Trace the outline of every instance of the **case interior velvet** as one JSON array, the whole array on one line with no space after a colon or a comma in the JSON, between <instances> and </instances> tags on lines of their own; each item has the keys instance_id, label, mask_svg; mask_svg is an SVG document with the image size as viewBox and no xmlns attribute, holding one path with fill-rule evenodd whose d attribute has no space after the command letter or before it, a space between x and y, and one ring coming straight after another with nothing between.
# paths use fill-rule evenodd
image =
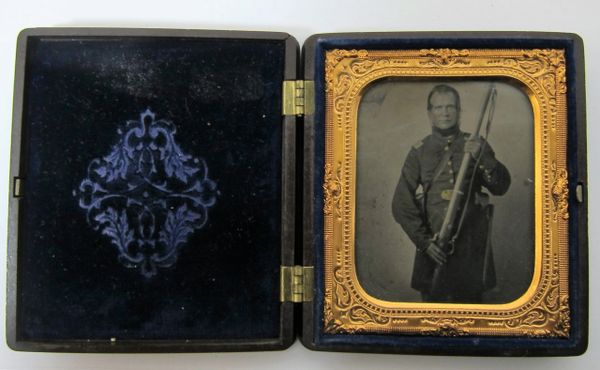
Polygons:
<instances>
[{"instance_id":1,"label":"case interior velvet","mask_svg":"<svg viewBox=\"0 0 600 370\"><path fill-rule=\"evenodd\" d=\"M39 37L28 37L26 57L20 174L23 184L20 205L17 289L16 337L18 341L111 340L193 340L197 339L228 340L276 338L280 335L279 270L281 256L282 138L281 87L284 76L285 42L281 40L174 37Z\"/></svg>"},{"instance_id":2,"label":"case interior velvet","mask_svg":"<svg viewBox=\"0 0 600 370\"><path fill-rule=\"evenodd\" d=\"M323 198L325 135L325 51L340 48L346 49L387 50L441 48L465 49L472 48L506 49L511 48L560 48L565 50L567 63L570 67L567 73L568 129L567 148L570 195L576 193L576 186L586 183L583 54L582 40L572 34L517 33L439 32L433 33L325 34L312 36L304 43L304 79L315 80L315 115L304 119L305 128L304 197L312 200L312 204L305 204L305 228L303 250L304 265L315 265L315 301L302 307L304 318L302 340L307 347L318 350L334 350L338 351L454 355L548 356L582 354L587 348L588 299L587 292L587 261L586 204L577 202L573 195L569 200L569 209L574 217L569 217L570 240L569 271L573 274L570 278L571 332L569 339L537 338L469 337L459 338L400 335L360 334L326 334L323 327L324 297L324 287Z\"/></svg>"}]
</instances>

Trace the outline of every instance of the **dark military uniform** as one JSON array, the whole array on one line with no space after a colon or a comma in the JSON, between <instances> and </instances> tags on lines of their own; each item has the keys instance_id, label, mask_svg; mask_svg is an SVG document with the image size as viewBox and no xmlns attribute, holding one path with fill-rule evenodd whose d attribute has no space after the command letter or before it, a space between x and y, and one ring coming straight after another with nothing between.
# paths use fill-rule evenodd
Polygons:
<instances>
[{"instance_id":1,"label":"dark military uniform","mask_svg":"<svg viewBox=\"0 0 600 370\"><path fill-rule=\"evenodd\" d=\"M486 245L488 241L488 230L491 218L491 206L487 204L487 195L481 192L484 186L491 194L502 195L508 190L510 183L510 174L504 165L497 160L491 147L482 141L481 157L476 169L474 159L465 177L465 197L467 193L469 181L475 173L470 196L461 207L458 214L461 215L463 207L467 207L461 230L453 245L453 250L442 269L438 289L441 294L430 298L432 278L436 264L424 251L441 228L464 153L464 146L470 135L459 131L453 135L445 137L435 131L410 149L404 165L394 196L392 207L394 217L417 247L411 286L422 293L425 300L439 301L472 302L480 301L482 292L495 286L495 272L490 250L486 254ZM442 164L446 151L450 151L450 157ZM439 175L434 179L436 171Z\"/></svg>"}]
</instances>

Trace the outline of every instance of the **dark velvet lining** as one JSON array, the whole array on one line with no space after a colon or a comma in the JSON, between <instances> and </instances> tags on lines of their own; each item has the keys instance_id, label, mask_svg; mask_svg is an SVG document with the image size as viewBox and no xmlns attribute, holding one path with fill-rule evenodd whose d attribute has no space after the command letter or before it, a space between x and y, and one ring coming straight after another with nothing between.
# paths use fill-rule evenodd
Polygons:
<instances>
[{"instance_id":1,"label":"dark velvet lining","mask_svg":"<svg viewBox=\"0 0 600 370\"><path fill-rule=\"evenodd\" d=\"M580 266L580 254L578 217L569 217L569 228L577 232L570 232L569 271L577 273L570 280L571 331L569 339L550 339L477 337L455 338L409 336L393 335L327 335L323 333L324 262L322 202L323 194L324 126L325 119L324 102L324 59L326 51L337 48L379 50L437 48L525 48L561 48L566 50L567 72L568 138L568 169L570 177L570 194L574 194L578 173L579 160L577 156L578 129L576 96L583 96L583 92L576 92L576 88L584 85L577 79L583 79L583 69L578 76L574 67L577 63L574 47L572 40L557 36L512 38L487 36L483 37L440 38L415 36L410 38L385 37L381 35L371 38L360 38L329 36L324 35L316 40L314 57L316 93L315 131L314 188L314 239L316 295L314 307L314 344L316 348L350 351L399 352L405 353L470 354L521 355L557 355L580 351L582 342L586 340L586 319L580 315L587 316L587 307L583 306L588 299L583 296L581 275L587 271L586 266ZM572 196L569 203L570 213L578 214L580 207Z\"/></svg>"},{"instance_id":2,"label":"dark velvet lining","mask_svg":"<svg viewBox=\"0 0 600 370\"><path fill-rule=\"evenodd\" d=\"M25 148L21 172L25 185L19 229L17 336L21 340L117 339L224 339L275 338L279 336L278 278L280 261L281 211L281 87L284 63L285 41L220 39L117 37L49 37L30 38L27 53L23 137ZM151 109L158 119L172 120L178 130L174 137L184 152L204 159L220 193L215 206L209 209L207 225L192 234L174 266L162 269L152 278L143 277L138 270L125 268L118 260L116 248L107 237L89 226L73 192L85 176L88 164L93 159L107 155L118 138L117 130L129 120L136 120L145 109Z\"/></svg>"}]
</instances>

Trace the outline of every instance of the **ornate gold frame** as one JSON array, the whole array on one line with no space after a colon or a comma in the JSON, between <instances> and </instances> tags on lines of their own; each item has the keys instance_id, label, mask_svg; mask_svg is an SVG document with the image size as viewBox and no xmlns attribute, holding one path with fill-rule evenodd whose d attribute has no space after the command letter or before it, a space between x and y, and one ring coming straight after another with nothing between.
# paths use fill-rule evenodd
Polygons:
<instances>
[{"instance_id":1,"label":"ornate gold frame","mask_svg":"<svg viewBox=\"0 0 600 370\"><path fill-rule=\"evenodd\" d=\"M326 53L326 123L324 199L325 290L324 309L325 333L398 333L449 336L476 335L554 337L568 337L570 329L568 278L568 224L566 152L566 64L563 50L551 49L542 50L436 49L388 51L344 50L336 49ZM533 279L527 291L515 301L504 304L445 304L384 301L371 296L362 288L357 278L354 249L355 231L356 131L359 103L365 87L376 80L388 77L501 77L518 81L528 95L534 112L535 202L535 251Z\"/></svg>"}]
</instances>

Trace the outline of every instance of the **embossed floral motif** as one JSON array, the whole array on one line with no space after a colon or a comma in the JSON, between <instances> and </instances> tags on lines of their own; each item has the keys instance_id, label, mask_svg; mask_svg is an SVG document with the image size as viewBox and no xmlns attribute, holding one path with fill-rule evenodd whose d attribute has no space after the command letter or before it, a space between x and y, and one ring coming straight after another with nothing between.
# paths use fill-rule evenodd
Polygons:
<instances>
[{"instance_id":1,"label":"embossed floral motif","mask_svg":"<svg viewBox=\"0 0 600 370\"><path fill-rule=\"evenodd\" d=\"M529 58L537 58L543 60L551 66L557 67L565 63L564 51L556 49L533 49L524 53L525 56Z\"/></svg>"},{"instance_id":2,"label":"embossed floral motif","mask_svg":"<svg viewBox=\"0 0 600 370\"><path fill-rule=\"evenodd\" d=\"M147 110L140 115L140 119L128 121L124 128L118 130L119 139L106 156L93 159L88 166L87 175L74 192L81 208L85 210L88 224L106 236L117 249L119 261L126 267L139 269L144 277L149 278L157 274L158 268L172 267L177 260L179 251L193 233L204 226L208 219L208 209L216 203L217 190L216 183L208 177L208 168L204 160L184 153L175 140L176 129L172 121L156 120L153 112Z\"/></svg>"},{"instance_id":3,"label":"embossed floral motif","mask_svg":"<svg viewBox=\"0 0 600 370\"><path fill-rule=\"evenodd\" d=\"M568 176L567 172L564 168L560 169L556 169L556 165L554 162L551 169L555 172L554 177L554 181L551 189L552 197L554 204L554 212L553 217L555 221L560 217L565 220L569 219L568 206Z\"/></svg>"},{"instance_id":4,"label":"embossed floral motif","mask_svg":"<svg viewBox=\"0 0 600 370\"><path fill-rule=\"evenodd\" d=\"M331 214L334 210L341 220L342 185L340 180L341 174L341 163L338 163L338 168L334 176L332 164L325 164L325 180L323 185L325 202L324 200L324 213L327 215Z\"/></svg>"},{"instance_id":5,"label":"embossed floral motif","mask_svg":"<svg viewBox=\"0 0 600 370\"><path fill-rule=\"evenodd\" d=\"M431 57L431 59L421 62L425 65L435 66L440 67L448 67L457 64L467 65L471 63L464 57L469 56L469 50L465 49L461 50L455 49L444 48L442 49L423 49L419 51L421 56Z\"/></svg>"}]
</instances>

